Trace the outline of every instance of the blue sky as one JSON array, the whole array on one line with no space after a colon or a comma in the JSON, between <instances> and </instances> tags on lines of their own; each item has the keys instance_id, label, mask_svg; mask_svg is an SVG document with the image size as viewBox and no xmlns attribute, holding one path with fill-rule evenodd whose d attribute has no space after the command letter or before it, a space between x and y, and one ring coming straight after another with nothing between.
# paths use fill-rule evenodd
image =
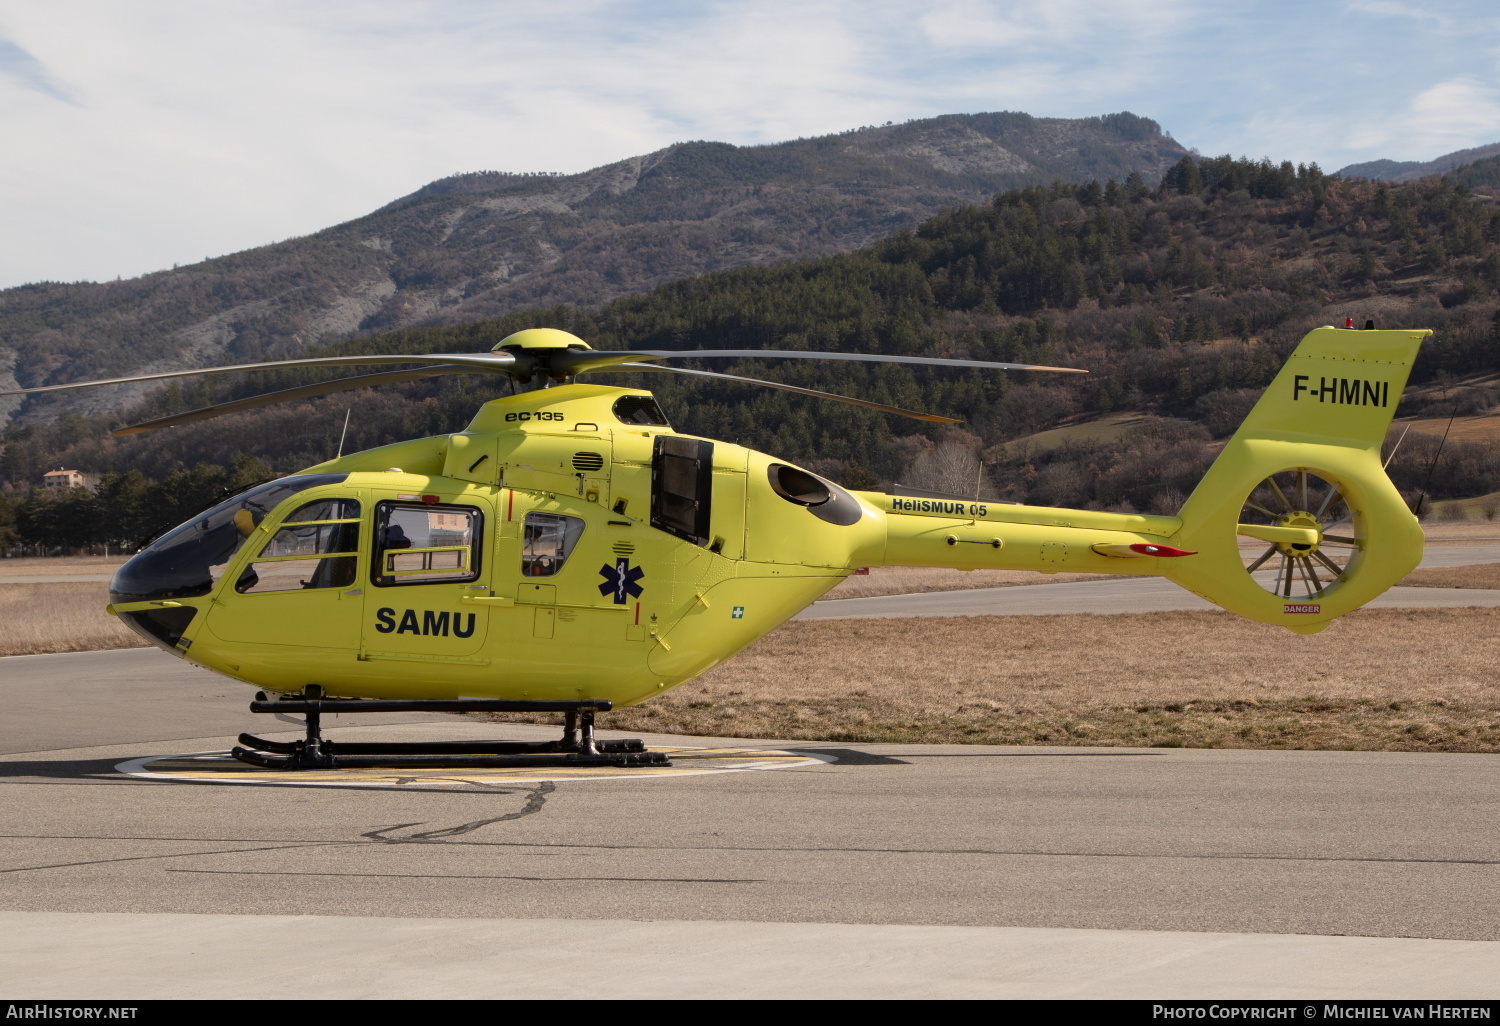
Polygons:
<instances>
[{"instance_id":1,"label":"blue sky","mask_svg":"<svg viewBox=\"0 0 1500 1026\"><path fill-rule=\"evenodd\" d=\"M753 144L945 113L1011 109L1064 118L1127 110L1156 119L1181 142L1204 152L1320 162L1328 170L1370 158L1423 159L1500 139L1500 9L1489 3L1367 1L1228 4L1189 0L1054 0L1024 4L997 0L758 0L750 2L387 0L50 0L45 4L0 0L0 211L7 245L0 247L0 284L127 277L306 233L358 216L447 173L477 169L577 171L690 138Z\"/></svg>"}]
</instances>

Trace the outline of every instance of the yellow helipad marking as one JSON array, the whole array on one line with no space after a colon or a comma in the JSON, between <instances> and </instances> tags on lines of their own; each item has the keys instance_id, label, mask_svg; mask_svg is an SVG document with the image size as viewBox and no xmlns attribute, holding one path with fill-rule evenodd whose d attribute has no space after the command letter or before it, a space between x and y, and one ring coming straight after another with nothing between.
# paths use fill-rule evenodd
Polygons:
<instances>
[{"instance_id":1,"label":"yellow helipad marking","mask_svg":"<svg viewBox=\"0 0 1500 1026\"><path fill-rule=\"evenodd\" d=\"M655 747L649 750L666 753L673 761L672 766L612 767L569 767L565 766L444 768L362 768L282 771L270 770L240 762L224 751L148 757L119 763L115 770L131 777L201 783L291 786L485 789L496 785L547 781L661 778L802 767L825 764L833 758L801 752L730 748Z\"/></svg>"}]
</instances>

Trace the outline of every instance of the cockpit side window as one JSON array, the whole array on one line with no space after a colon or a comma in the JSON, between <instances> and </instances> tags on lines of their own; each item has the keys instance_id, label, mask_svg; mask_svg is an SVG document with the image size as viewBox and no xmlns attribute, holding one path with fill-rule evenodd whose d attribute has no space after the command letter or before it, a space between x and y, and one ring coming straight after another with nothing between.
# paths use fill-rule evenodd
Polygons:
<instances>
[{"instance_id":1,"label":"cockpit side window","mask_svg":"<svg viewBox=\"0 0 1500 1026\"><path fill-rule=\"evenodd\" d=\"M666 417L653 397L629 395L620 398L613 404L613 412L622 423L631 425L670 426Z\"/></svg>"},{"instance_id":2,"label":"cockpit side window","mask_svg":"<svg viewBox=\"0 0 1500 1026\"><path fill-rule=\"evenodd\" d=\"M243 545L270 512L298 492L316 487L343 483L347 474L309 474L290 477L259 485L215 505L146 545L142 550L118 570L110 586L111 602L117 603L207 595Z\"/></svg>"},{"instance_id":3,"label":"cockpit side window","mask_svg":"<svg viewBox=\"0 0 1500 1026\"><path fill-rule=\"evenodd\" d=\"M583 532L585 524L581 518L554 514L531 512L525 516L521 574L526 577L545 577L557 574L571 554Z\"/></svg>"},{"instance_id":4,"label":"cockpit side window","mask_svg":"<svg viewBox=\"0 0 1500 1026\"><path fill-rule=\"evenodd\" d=\"M372 583L381 587L422 584L471 582L479 578L483 516L480 510L469 506L381 502L376 506L375 527L375 551L371 574Z\"/></svg>"},{"instance_id":5,"label":"cockpit side window","mask_svg":"<svg viewBox=\"0 0 1500 1026\"><path fill-rule=\"evenodd\" d=\"M351 586L355 581L360 528L360 504L354 499L326 498L306 503L288 515L282 524L236 581L236 591L246 594Z\"/></svg>"}]
</instances>

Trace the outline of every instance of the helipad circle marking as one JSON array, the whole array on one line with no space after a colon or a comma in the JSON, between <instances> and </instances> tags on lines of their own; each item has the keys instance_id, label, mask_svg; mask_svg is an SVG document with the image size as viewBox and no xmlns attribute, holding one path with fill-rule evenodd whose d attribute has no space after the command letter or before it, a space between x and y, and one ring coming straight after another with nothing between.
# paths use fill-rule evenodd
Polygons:
<instances>
[{"instance_id":1,"label":"helipad circle marking","mask_svg":"<svg viewBox=\"0 0 1500 1026\"><path fill-rule=\"evenodd\" d=\"M837 761L835 756L812 752L731 748L656 747L649 750L666 753L674 765L608 768L594 766L571 768L566 766L441 768L400 767L396 768L365 767L324 770L269 770L237 761L226 750L138 758L116 764L116 771L134 778L181 782L237 785L387 788L488 788L496 785L579 780L636 780L810 767Z\"/></svg>"}]
</instances>

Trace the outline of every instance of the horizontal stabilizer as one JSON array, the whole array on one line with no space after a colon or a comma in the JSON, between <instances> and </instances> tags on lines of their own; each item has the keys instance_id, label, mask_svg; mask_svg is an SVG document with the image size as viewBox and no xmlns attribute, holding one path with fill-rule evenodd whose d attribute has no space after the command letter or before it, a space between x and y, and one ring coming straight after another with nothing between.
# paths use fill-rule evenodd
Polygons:
<instances>
[{"instance_id":1,"label":"horizontal stabilizer","mask_svg":"<svg viewBox=\"0 0 1500 1026\"><path fill-rule=\"evenodd\" d=\"M1092 551L1099 554L1119 558L1139 558L1144 557L1173 558L1196 555L1199 553L1165 545L1145 543L1122 544L1100 543L1092 546Z\"/></svg>"}]
</instances>

